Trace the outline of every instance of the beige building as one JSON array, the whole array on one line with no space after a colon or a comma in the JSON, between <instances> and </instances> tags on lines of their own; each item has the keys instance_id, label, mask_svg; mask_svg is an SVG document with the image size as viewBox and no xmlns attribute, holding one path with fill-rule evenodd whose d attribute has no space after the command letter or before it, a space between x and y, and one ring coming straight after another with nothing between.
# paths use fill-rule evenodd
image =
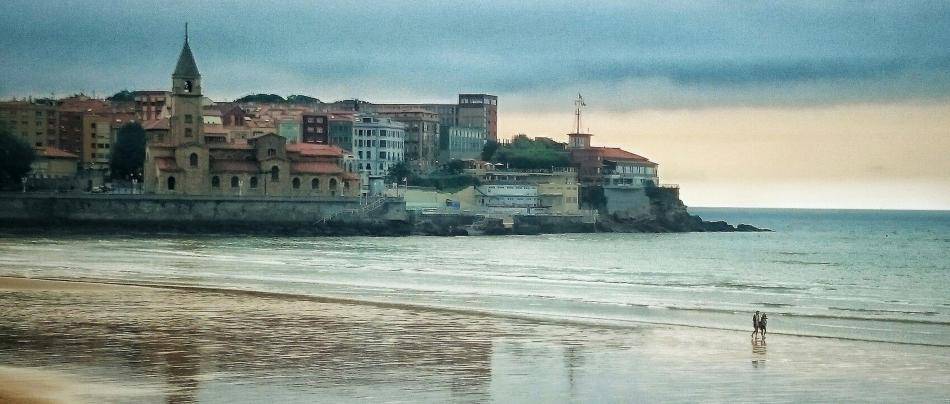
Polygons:
<instances>
[{"instance_id":1,"label":"beige building","mask_svg":"<svg viewBox=\"0 0 950 404\"><path fill-rule=\"evenodd\" d=\"M270 133L251 137L246 140L229 139L227 130L215 128L206 132L202 111L201 79L186 34L185 42L172 78L171 109L167 133L156 130L154 136L150 136L146 149L145 176L145 190L149 193L179 195L276 196L287 197L342 196L359 196L360 183L351 159L346 159L343 150L333 146L310 144L288 144L286 138Z\"/></svg>"},{"instance_id":2,"label":"beige building","mask_svg":"<svg viewBox=\"0 0 950 404\"><path fill-rule=\"evenodd\" d=\"M9 102L0 102L0 126L5 127L8 131L33 147L53 146L57 144L58 130L58 112L55 106L24 101L11 101Z\"/></svg>"},{"instance_id":3,"label":"beige building","mask_svg":"<svg viewBox=\"0 0 950 404\"><path fill-rule=\"evenodd\" d=\"M31 170L29 174L32 178L47 179L66 179L70 180L74 178L77 172L77 166L79 157L71 153L52 147L42 147L36 149L36 158L31 165Z\"/></svg>"}]
</instances>

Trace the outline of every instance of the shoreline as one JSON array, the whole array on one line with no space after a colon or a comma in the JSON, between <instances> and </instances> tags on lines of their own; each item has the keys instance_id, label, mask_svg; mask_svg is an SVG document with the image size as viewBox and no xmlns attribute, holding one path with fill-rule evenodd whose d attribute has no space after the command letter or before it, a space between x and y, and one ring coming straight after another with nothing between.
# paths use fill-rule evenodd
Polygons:
<instances>
[{"instance_id":1,"label":"shoreline","mask_svg":"<svg viewBox=\"0 0 950 404\"><path fill-rule=\"evenodd\" d=\"M218 294L229 297L240 296L291 301L303 301L324 304L331 304L351 306L367 306L377 308L410 311L426 311L435 313L452 314L523 321L535 323L571 326L586 326L619 330L658 327L740 333L745 334L750 332L744 329L637 320L604 319L580 316L567 317L491 310L484 310L417 304L400 302L396 303L362 299L224 288L220 287L165 284L149 284L104 280L94 280L51 278L34 278L0 275L0 291L112 291L130 289L139 289L157 291L173 291ZM832 340L942 348L949 348L950 344L936 344L916 342L879 340L837 336L812 335L777 332L773 331L768 334L796 338L809 338Z\"/></svg>"}]
</instances>

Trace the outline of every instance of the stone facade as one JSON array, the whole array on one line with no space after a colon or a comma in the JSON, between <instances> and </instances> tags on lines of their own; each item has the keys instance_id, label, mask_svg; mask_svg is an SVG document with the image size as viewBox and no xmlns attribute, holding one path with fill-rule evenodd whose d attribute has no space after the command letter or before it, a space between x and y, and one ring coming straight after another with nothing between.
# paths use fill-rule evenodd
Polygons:
<instances>
[{"instance_id":1,"label":"stone facade","mask_svg":"<svg viewBox=\"0 0 950 404\"><path fill-rule=\"evenodd\" d=\"M323 144L287 143L287 138L271 133L264 134L245 139L222 139L214 134L206 134L202 116L201 79L186 36L184 45L172 77L171 112L167 136L150 136L146 151L145 174L145 191L151 194L178 195L312 197L322 196L335 197L359 195L360 185L355 165L340 148Z\"/></svg>"}]
</instances>

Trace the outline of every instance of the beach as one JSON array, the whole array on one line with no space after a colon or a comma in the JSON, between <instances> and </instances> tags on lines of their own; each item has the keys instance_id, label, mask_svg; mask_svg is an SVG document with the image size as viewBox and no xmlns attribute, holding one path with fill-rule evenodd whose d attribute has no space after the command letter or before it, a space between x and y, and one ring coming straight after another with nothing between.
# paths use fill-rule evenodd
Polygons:
<instances>
[{"instance_id":1,"label":"beach","mask_svg":"<svg viewBox=\"0 0 950 404\"><path fill-rule=\"evenodd\" d=\"M775 335L755 344L745 332L662 325L599 326L574 322L544 321L421 308L349 303L300 296L180 287L143 287L71 281L53 281L0 277L0 305L5 312L0 324L0 397L9 402L298 402L328 401L431 402L498 402L761 401L822 401L851 402L895 399L924 402L945 399L950 388L950 357L948 349L914 345Z\"/></svg>"}]
</instances>

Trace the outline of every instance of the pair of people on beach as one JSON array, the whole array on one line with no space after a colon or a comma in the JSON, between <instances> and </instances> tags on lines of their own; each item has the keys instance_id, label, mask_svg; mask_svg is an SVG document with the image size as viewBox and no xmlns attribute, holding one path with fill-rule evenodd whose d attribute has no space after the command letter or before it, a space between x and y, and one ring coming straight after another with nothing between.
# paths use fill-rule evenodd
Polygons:
<instances>
[{"instance_id":1,"label":"pair of people on beach","mask_svg":"<svg viewBox=\"0 0 950 404\"><path fill-rule=\"evenodd\" d=\"M767 315L763 312L756 311L753 316L753 321L754 331L752 335L753 339L760 331L763 338L766 336Z\"/></svg>"}]
</instances>

